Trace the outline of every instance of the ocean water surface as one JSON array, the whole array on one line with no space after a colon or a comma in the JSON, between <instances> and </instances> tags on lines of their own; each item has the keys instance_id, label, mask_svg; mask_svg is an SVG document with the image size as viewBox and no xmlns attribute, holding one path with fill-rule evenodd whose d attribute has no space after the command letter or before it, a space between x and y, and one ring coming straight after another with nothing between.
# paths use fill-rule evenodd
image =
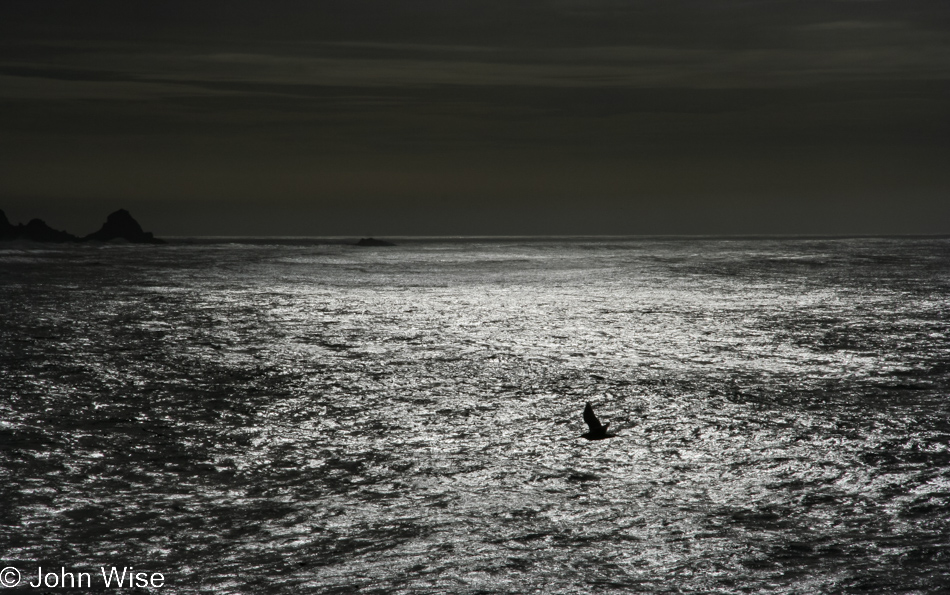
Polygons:
<instances>
[{"instance_id":1,"label":"ocean water surface","mask_svg":"<svg viewBox=\"0 0 950 595\"><path fill-rule=\"evenodd\" d=\"M536 239L405 239L393 248L369 248L313 241L174 241L167 246L1 244L0 249L0 551L3 565L34 577L38 567L96 571L102 565L163 571L167 593L524 593L631 592L664 593L936 593L950 590L950 242L940 238L783 239ZM588 400L620 436L595 443L583 440L582 410Z\"/></svg>"}]
</instances>

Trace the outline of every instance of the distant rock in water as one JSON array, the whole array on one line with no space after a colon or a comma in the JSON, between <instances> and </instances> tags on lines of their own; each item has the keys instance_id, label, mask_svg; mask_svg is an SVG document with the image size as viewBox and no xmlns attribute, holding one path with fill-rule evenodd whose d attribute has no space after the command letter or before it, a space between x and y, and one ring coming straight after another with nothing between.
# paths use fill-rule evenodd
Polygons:
<instances>
[{"instance_id":1,"label":"distant rock in water","mask_svg":"<svg viewBox=\"0 0 950 595\"><path fill-rule=\"evenodd\" d=\"M132 243L166 243L162 240L154 237L151 232L144 232L139 223L123 208L108 215L107 220L100 230L84 237L83 242L89 240L106 242L118 239L125 240Z\"/></svg>"},{"instance_id":2,"label":"distant rock in water","mask_svg":"<svg viewBox=\"0 0 950 595\"><path fill-rule=\"evenodd\" d=\"M41 219L31 219L23 229L20 237L24 239L40 242L72 242L77 240L77 237L65 231L61 231L52 229Z\"/></svg>"},{"instance_id":3,"label":"distant rock in water","mask_svg":"<svg viewBox=\"0 0 950 595\"><path fill-rule=\"evenodd\" d=\"M11 224L2 210L0 210L0 240L10 240L18 238L21 234L24 226L15 226Z\"/></svg>"},{"instance_id":4,"label":"distant rock in water","mask_svg":"<svg viewBox=\"0 0 950 595\"><path fill-rule=\"evenodd\" d=\"M34 219L25 225L21 224L15 226L10 223L5 213L0 209L0 240L26 240L38 242L45 242L62 243L92 240L99 241L108 241L119 239L134 243L166 243L162 240L154 237L152 233L143 231L140 225L131 216L128 211L122 209L109 215L106 222L100 230L83 238L79 238L67 232L53 229L41 219Z\"/></svg>"},{"instance_id":5,"label":"distant rock in water","mask_svg":"<svg viewBox=\"0 0 950 595\"><path fill-rule=\"evenodd\" d=\"M20 224L15 226L11 224L2 210L0 210L0 240L30 240L38 242L69 242L76 241L77 237L64 231L55 230L51 228L41 219L33 219L27 225Z\"/></svg>"},{"instance_id":6,"label":"distant rock in water","mask_svg":"<svg viewBox=\"0 0 950 595\"><path fill-rule=\"evenodd\" d=\"M363 238L358 241L356 245L361 246L373 247L382 246L395 246L396 244L382 240L379 240L371 237L369 238Z\"/></svg>"}]
</instances>

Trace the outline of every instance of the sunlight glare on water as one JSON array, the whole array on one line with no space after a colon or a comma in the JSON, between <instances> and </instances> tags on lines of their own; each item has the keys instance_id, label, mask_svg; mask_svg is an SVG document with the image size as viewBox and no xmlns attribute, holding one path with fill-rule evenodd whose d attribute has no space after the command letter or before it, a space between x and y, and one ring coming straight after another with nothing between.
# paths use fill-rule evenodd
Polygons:
<instances>
[{"instance_id":1,"label":"sunlight glare on water","mask_svg":"<svg viewBox=\"0 0 950 595\"><path fill-rule=\"evenodd\" d=\"M950 241L938 239L746 240L552 240L404 241L397 247L364 249L341 245L196 244L47 248L0 247L2 328L0 396L3 439L0 538L4 560L21 566L98 565L106 559L165 570L171 592L572 592L584 591L709 592L934 591L950 582L950 425L948 328L950 320ZM587 400L620 436L588 443L581 412Z\"/></svg>"}]
</instances>

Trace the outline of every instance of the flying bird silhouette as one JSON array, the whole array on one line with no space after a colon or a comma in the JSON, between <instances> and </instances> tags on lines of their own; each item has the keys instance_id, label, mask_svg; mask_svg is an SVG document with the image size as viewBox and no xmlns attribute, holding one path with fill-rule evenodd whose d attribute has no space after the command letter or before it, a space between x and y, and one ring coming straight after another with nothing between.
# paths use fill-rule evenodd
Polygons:
<instances>
[{"instance_id":1,"label":"flying bird silhouette","mask_svg":"<svg viewBox=\"0 0 950 595\"><path fill-rule=\"evenodd\" d=\"M580 436L588 440L600 440L608 438L615 437L615 433L607 432L611 422L602 425L593 410L591 403L587 402L586 406L583 413L584 420L589 427L589 431Z\"/></svg>"}]
</instances>

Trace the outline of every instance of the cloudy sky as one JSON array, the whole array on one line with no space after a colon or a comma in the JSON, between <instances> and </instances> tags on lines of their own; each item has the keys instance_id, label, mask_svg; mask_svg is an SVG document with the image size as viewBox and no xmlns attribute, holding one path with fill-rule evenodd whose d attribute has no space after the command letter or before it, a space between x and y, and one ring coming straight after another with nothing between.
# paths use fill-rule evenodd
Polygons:
<instances>
[{"instance_id":1,"label":"cloudy sky","mask_svg":"<svg viewBox=\"0 0 950 595\"><path fill-rule=\"evenodd\" d=\"M950 3L945 0L159 0L5 0L0 6L0 206L14 222L40 216L53 226L83 235L97 228L107 212L124 206L157 235L292 235L950 233Z\"/></svg>"}]
</instances>

